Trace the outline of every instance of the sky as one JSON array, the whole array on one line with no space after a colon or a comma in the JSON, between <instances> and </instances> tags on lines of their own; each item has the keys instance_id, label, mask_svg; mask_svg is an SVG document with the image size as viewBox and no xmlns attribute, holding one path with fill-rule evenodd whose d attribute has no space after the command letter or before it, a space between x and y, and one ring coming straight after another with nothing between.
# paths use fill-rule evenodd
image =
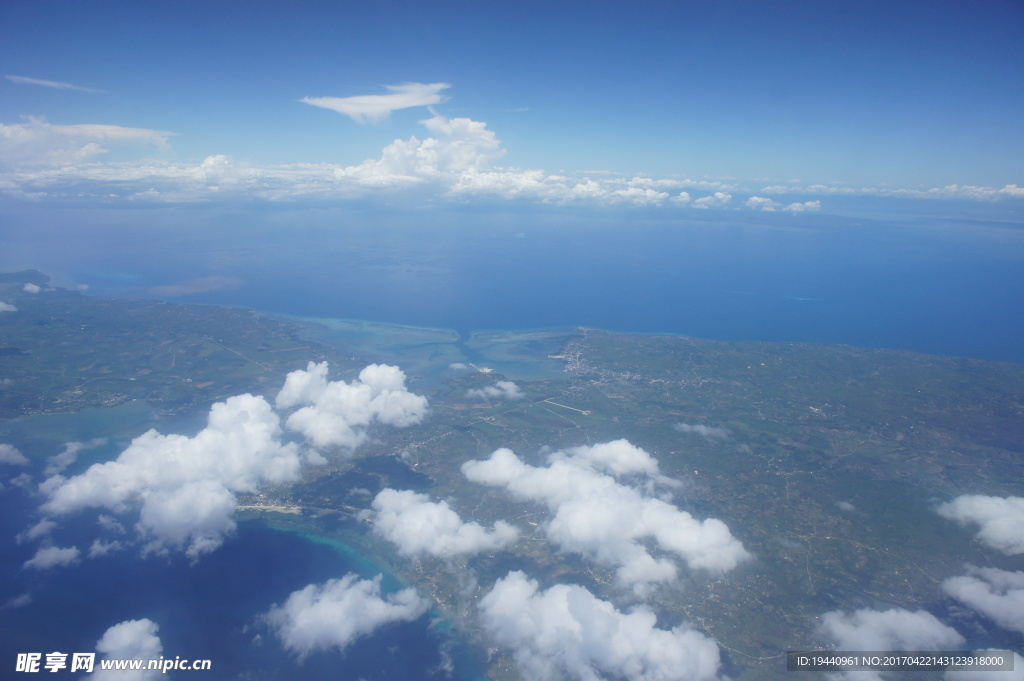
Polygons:
<instances>
[{"instance_id":1,"label":"sky","mask_svg":"<svg viewBox=\"0 0 1024 681\"><path fill-rule=\"evenodd\" d=\"M1012 201L1024 199L1024 131L1018 120L1024 104L1024 9L1019 2L665 2L373 3L297 2L62 3L47 0L0 4L0 192L13 201L78 201L87 204L216 202L231 199L284 202L379 200L389 203L507 201L548 204L609 204L801 212L828 209L828 198L846 194Z\"/></svg>"}]
</instances>

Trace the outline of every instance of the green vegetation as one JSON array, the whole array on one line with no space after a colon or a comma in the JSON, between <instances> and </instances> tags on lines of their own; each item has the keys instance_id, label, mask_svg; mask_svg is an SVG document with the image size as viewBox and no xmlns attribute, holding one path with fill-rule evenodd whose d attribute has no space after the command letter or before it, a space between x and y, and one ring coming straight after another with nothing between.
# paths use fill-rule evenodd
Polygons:
<instances>
[{"instance_id":1,"label":"green vegetation","mask_svg":"<svg viewBox=\"0 0 1024 681\"><path fill-rule=\"evenodd\" d=\"M38 279L21 273L0 290L5 300L17 306L17 311L0 314L0 414L0 419L32 414L72 412L91 407L110 407L132 400L143 400L166 413L183 413L207 408L214 401L245 392L277 392L287 371L305 367L309 360L330 359L335 377L356 366L355 360L298 338L298 326L265 318L256 312L235 308L174 304L160 301L107 299L58 289L32 293L22 291L23 282Z\"/></svg>"}]
</instances>

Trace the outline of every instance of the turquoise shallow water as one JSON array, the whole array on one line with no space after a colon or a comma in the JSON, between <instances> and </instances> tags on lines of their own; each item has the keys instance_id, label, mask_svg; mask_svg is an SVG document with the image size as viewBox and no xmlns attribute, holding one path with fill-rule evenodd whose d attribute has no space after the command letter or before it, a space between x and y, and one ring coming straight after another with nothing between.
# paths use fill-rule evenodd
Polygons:
<instances>
[{"instance_id":1,"label":"turquoise shallow water","mask_svg":"<svg viewBox=\"0 0 1024 681\"><path fill-rule=\"evenodd\" d=\"M567 337L576 332L572 329L545 329L510 331L483 331L461 334L453 330L406 326L366 321L274 315L280 318L308 325L303 335L319 343L355 353L369 361L384 362L399 365L408 375L415 375L419 386L434 387L454 372L475 368L494 371L513 380L544 380L564 375L564 362L554 357L560 352Z\"/></svg>"}]
</instances>

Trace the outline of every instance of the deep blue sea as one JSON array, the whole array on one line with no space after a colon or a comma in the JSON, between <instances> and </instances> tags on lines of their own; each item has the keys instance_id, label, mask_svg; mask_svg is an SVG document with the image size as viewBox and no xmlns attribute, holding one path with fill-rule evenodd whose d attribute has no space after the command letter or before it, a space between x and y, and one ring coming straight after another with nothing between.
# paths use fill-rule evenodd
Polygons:
<instances>
[{"instance_id":1,"label":"deep blue sea","mask_svg":"<svg viewBox=\"0 0 1024 681\"><path fill-rule=\"evenodd\" d=\"M849 211L847 216L693 212L670 220L656 213L530 210L513 213L452 208L388 213L378 210L198 209L0 211L0 270L35 268L52 275L57 286L87 285L89 295L154 296L187 302L236 305L294 316L353 319L468 331L583 326L639 333L663 332L715 339L838 343L1024 363L1024 220L1015 207L934 203L926 215L909 204L892 203L886 212ZM165 654L212 658L217 679L421 679L439 666L438 635L427 619L383 631L340 654L313 655L300 671L264 629L262 646L254 646L258 615L306 584L366 569L328 546L244 523L236 537L192 567L183 558L140 560L134 552L41 573L21 569L35 545L15 543L13 536L33 522L38 499L10 486L0 494L0 602L31 592L32 604L0 611L0 658L6 666L16 652L60 650L89 651L107 627L125 619L148 617L160 624ZM6 439L41 457L57 453L61 441L97 436L96 418L49 421L50 436L8 423ZM456 661L456 678L473 678L479 671L468 657ZM145 415L124 414L126 431L148 427ZM106 452L115 457L117 441Z\"/></svg>"},{"instance_id":2,"label":"deep blue sea","mask_svg":"<svg viewBox=\"0 0 1024 681\"><path fill-rule=\"evenodd\" d=\"M320 210L208 211L187 208L158 210L52 211L41 216L9 214L0 235L0 268L36 267L53 275L59 284L84 284L99 295L157 295L187 302L229 304L300 316L355 319L469 331L582 325L627 332L680 334L714 339L837 343L1024 362L1024 214L1008 205L896 202L884 217L692 211L689 217L668 220L637 212L492 212L427 209L394 213ZM931 214L907 213L924 205Z\"/></svg>"}]
</instances>

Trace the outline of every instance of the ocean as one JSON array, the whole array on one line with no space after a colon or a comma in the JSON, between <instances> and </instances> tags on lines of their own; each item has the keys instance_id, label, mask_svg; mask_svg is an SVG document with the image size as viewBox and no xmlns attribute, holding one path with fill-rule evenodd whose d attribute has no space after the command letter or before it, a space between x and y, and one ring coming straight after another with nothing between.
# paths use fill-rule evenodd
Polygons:
<instances>
[{"instance_id":1,"label":"ocean","mask_svg":"<svg viewBox=\"0 0 1024 681\"><path fill-rule=\"evenodd\" d=\"M357 320L451 329L463 334L476 330L587 326L632 333L668 333L722 340L751 340L847 344L1024 363L1024 315L1019 314L1024 286L1024 217L1003 205L947 203L940 214L909 214L901 202L884 216L781 215L772 213L691 211L689 218L663 219L640 211L492 213L452 209L388 213L330 210L202 211L198 209L122 210L86 213L50 211L45 217L10 214L0 236L2 268L34 267L52 274L59 285L87 285L92 294L157 296L188 302L235 305L296 316Z\"/></svg>"},{"instance_id":2,"label":"ocean","mask_svg":"<svg viewBox=\"0 0 1024 681\"><path fill-rule=\"evenodd\" d=\"M88 286L88 295L161 297L182 302L241 306L283 315L331 320L322 333L352 329L350 319L427 328L425 337L466 344L474 331L591 327L634 333L669 333L716 339L850 344L1024 363L1024 222L1008 209L948 204L951 210L935 215L912 214L902 204L886 214L838 216L722 213L667 219L655 213L575 210L511 212L425 208L420 212L331 210L171 209L20 212L7 208L0 229L0 270L35 268L52 275L57 286ZM242 523L237 536L193 567L182 557L139 559L135 551L38 573L21 568L36 547L13 538L36 520L37 497L9 485L0 495L0 576L4 583L0 659L12 663L16 652L89 651L106 628L125 619L148 617L159 623L165 655L213 659L216 679L401 679L444 678L439 647L444 638L427 616L360 641L344 654L313 654L299 669L260 623L258 616L302 586L367 568L332 547L251 523ZM129 411L116 416L52 417L51 422L7 423L0 441L57 452L61 441L96 438L107 431L142 432L150 416ZM455 679L477 678L481 660L468 652L455 656ZM88 517L62 527L69 543L77 530L90 535ZM416 347L394 347L392 355L415 363ZM98 450L112 458L127 435ZM30 592L31 604L12 608L9 600Z\"/></svg>"}]
</instances>

